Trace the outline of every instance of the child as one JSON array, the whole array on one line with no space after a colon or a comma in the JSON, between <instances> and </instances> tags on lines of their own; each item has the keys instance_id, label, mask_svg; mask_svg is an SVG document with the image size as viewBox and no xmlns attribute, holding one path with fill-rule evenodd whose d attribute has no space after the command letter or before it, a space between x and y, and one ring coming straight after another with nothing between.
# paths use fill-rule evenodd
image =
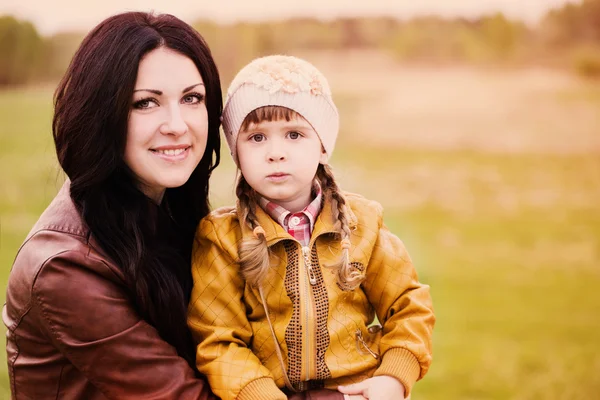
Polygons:
<instances>
[{"instance_id":1,"label":"child","mask_svg":"<svg viewBox=\"0 0 600 400\"><path fill-rule=\"evenodd\" d=\"M286 394L323 387L372 399L400 399L408 396L414 383L425 375L431 362L431 336L435 318L433 314L428 286L418 282L416 272L401 241L386 228L382 221L382 208L378 203L340 190L327 162L333 151L340 120L326 80L318 70L307 62L290 56L270 56L255 60L240 71L229 88L223 115L223 126L231 154L241 173L236 191L237 207L216 210L200 223L192 263L194 283L188 315L188 324L197 343L197 367L208 378L213 391L223 399L287 399ZM370 326L376 315L382 324Z\"/></svg>"}]
</instances>

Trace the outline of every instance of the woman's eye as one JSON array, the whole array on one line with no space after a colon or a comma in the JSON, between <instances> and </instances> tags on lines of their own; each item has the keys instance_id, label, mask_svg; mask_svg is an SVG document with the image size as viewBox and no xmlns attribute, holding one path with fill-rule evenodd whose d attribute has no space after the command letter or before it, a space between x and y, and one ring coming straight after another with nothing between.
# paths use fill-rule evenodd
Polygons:
<instances>
[{"instance_id":1,"label":"woman's eye","mask_svg":"<svg viewBox=\"0 0 600 400\"><path fill-rule=\"evenodd\" d=\"M192 93L194 94L186 95L183 99L183 103L188 104L194 104L199 103L202 101L203 97L204 96L198 93Z\"/></svg>"},{"instance_id":2,"label":"woman's eye","mask_svg":"<svg viewBox=\"0 0 600 400\"><path fill-rule=\"evenodd\" d=\"M137 109L148 109L157 106L157 104L154 100L150 99L143 99L134 103L133 107Z\"/></svg>"}]
</instances>

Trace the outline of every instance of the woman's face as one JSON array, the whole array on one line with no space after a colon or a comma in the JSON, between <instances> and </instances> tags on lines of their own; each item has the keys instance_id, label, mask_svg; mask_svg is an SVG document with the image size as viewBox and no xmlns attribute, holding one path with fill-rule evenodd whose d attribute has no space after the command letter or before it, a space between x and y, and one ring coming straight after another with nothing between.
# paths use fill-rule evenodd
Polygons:
<instances>
[{"instance_id":1,"label":"woman's face","mask_svg":"<svg viewBox=\"0 0 600 400\"><path fill-rule=\"evenodd\" d=\"M208 133L208 118L205 100L206 91L201 75L192 60L172 50L161 47L150 52L140 62L128 122L124 160L135 175L141 190L159 204L166 189L181 186L186 182L204 155Z\"/></svg>"}]
</instances>

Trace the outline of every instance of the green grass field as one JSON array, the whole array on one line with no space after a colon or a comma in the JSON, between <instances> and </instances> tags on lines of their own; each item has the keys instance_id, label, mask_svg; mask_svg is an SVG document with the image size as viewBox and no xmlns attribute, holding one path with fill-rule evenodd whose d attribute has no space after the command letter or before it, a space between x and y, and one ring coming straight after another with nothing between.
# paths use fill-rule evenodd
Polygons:
<instances>
[{"instance_id":1,"label":"green grass field","mask_svg":"<svg viewBox=\"0 0 600 400\"><path fill-rule=\"evenodd\" d=\"M466 81L472 89L490 82L499 97L497 108L514 110L516 118L504 118L495 110L468 113L469 105L482 104L476 98L465 98L460 105L441 102L435 88L418 96L425 114L408 106L392 112L389 96L381 90L364 97L361 84L345 86L337 76L332 80L342 118L342 131L332 163L343 188L363 194L384 204L387 224L404 240L424 282L430 284L437 318L434 336L434 362L426 378L416 385L412 399L593 399L600 390L600 164L599 140L600 88L571 81L546 83L520 77L517 83L522 108L516 105L509 88L496 82L499 76L509 82L517 76L497 71L468 74L434 70L429 81L446 82L445 91L462 90ZM47 90L0 91L0 159L2 195L0 199L0 280L2 300L11 264L20 243L52 197L63 178L56 165L51 133L51 91ZM223 163L213 177L213 206L231 202L234 170L224 146ZM0 398L10 397L4 351L0 353ZM511 132L516 147L496 146L501 128ZM476 132L473 136L447 137L459 127ZM417 140L406 133L428 132L431 142ZM387 102L387 112L375 113L377 101ZM398 80L412 72L398 70ZM377 130L364 121L376 121ZM402 140L391 140L396 132ZM489 129L481 129L489 119ZM447 114L444 104L454 111ZM436 140L435 132L445 135ZM320 61L325 71L328 64Z\"/></svg>"}]
</instances>

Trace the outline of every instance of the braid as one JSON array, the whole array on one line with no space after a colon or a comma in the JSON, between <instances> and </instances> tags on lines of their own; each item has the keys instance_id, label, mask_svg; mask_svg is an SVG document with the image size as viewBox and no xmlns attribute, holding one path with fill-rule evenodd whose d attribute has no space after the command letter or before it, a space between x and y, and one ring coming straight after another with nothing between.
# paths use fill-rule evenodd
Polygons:
<instances>
[{"instance_id":1,"label":"braid","mask_svg":"<svg viewBox=\"0 0 600 400\"><path fill-rule=\"evenodd\" d=\"M338 283L343 290L352 290L359 286L365 277L363 274L351 265L349 254L351 233L349 223L346 200L336 182L330 165L320 164L316 174L321 186L326 200L331 201L333 216L336 221L334 228L340 233L342 252L340 259L330 267L337 269L338 275Z\"/></svg>"},{"instance_id":2,"label":"braid","mask_svg":"<svg viewBox=\"0 0 600 400\"><path fill-rule=\"evenodd\" d=\"M260 285L264 280L270 266L269 253L265 233L258 223L255 211L257 205L256 196L253 190L241 174L235 191L240 203L241 216L239 216L241 224L245 224L255 232L254 237L250 239L243 240L239 246L240 262L242 274L248 283L254 286Z\"/></svg>"}]
</instances>

